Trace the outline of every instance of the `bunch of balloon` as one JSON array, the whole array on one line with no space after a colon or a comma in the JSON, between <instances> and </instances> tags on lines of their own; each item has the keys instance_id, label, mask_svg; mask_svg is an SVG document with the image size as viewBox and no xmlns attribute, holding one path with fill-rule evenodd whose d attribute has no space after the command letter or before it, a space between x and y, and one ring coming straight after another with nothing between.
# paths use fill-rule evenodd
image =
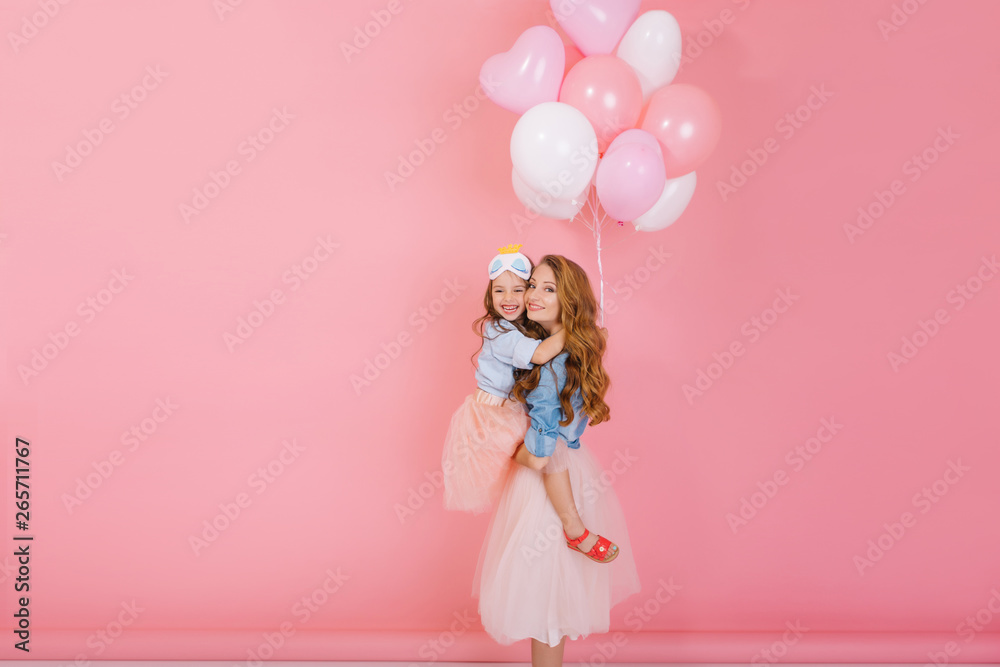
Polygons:
<instances>
[{"instance_id":1,"label":"bunch of balloon","mask_svg":"<svg viewBox=\"0 0 1000 667\"><path fill-rule=\"evenodd\" d=\"M481 68L480 81L494 103L521 116L513 130L510 143L513 191L524 205L551 219L579 220L593 232L597 247L603 321L604 282L601 261L601 234L606 224L630 222L637 231L650 232L664 229L677 220L690 203L696 186L696 170L714 149L721 132L721 114L715 102L705 91L691 84L671 84L681 63L681 31L675 18L663 9L639 14L640 0L549 0L558 23L584 56L565 75L566 51L558 32L547 26L533 26L522 32L510 50L490 57Z\"/></svg>"}]
</instances>

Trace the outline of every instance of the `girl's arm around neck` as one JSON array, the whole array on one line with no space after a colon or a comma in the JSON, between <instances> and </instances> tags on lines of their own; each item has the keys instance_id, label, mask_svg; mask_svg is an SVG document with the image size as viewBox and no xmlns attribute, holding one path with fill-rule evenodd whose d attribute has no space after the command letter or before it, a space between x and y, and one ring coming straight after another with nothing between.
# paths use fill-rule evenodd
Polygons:
<instances>
[{"instance_id":1,"label":"girl's arm around neck","mask_svg":"<svg viewBox=\"0 0 1000 667\"><path fill-rule=\"evenodd\" d=\"M536 365L547 363L561 352L565 344L565 340L566 336L565 329L561 329L560 331L547 337L539 344L531 358L531 362Z\"/></svg>"}]
</instances>

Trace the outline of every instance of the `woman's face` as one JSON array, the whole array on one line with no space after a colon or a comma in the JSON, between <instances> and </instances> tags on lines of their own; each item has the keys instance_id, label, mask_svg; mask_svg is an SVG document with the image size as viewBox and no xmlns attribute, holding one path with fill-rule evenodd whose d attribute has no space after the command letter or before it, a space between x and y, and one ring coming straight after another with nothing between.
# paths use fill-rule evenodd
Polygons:
<instances>
[{"instance_id":1,"label":"woman's face","mask_svg":"<svg viewBox=\"0 0 1000 667\"><path fill-rule=\"evenodd\" d=\"M526 285L524 280L509 271L505 271L492 281L491 293L494 309L508 321L514 321L524 313L525 303L525 291Z\"/></svg>"},{"instance_id":2,"label":"woman's face","mask_svg":"<svg viewBox=\"0 0 1000 667\"><path fill-rule=\"evenodd\" d=\"M561 327L560 319L561 310L558 298L556 281L552 269L546 264L541 264L535 269L530 278L525 296L525 300L527 304L527 318L538 323L549 333L553 333Z\"/></svg>"}]
</instances>

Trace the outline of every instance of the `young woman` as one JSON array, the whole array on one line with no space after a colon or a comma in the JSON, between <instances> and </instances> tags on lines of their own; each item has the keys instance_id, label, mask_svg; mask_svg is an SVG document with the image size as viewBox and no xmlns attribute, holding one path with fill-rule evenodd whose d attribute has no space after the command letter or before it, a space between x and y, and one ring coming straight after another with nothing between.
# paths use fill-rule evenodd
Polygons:
<instances>
[{"instance_id":1,"label":"young woman","mask_svg":"<svg viewBox=\"0 0 1000 667\"><path fill-rule=\"evenodd\" d=\"M589 533L575 507L569 474L561 459L545 464L555 451L557 422L561 419L559 400L550 401L543 415L541 395L544 389L555 399L553 376L547 375L535 395L536 408L532 420L536 427L544 424L546 429L526 431L529 420L524 408L524 393L516 400L511 400L516 371L530 369L550 361L562 350L566 334L565 327L549 335L537 323L526 320L525 292L532 267L529 257L520 253L521 245L507 245L489 262L489 281L484 300L485 313L473 323L473 328L483 339L476 366L477 388L453 414L445 440L442 456L445 508L480 513L493 507L513 466L512 455L523 440L525 446L522 461L543 470L546 489L550 500L562 519L566 538L589 558L601 563L612 562L619 553L618 547L605 537ZM587 386L587 396L594 396L586 416L595 424L607 418L607 408L602 399L609 380L602 370L593 387ZM572 427L573 447L586 422L578 405ZM590 354L599 360L599 351L594 347ZM567 398L573 395L572 387L567 387ZM564 361L553 367L565 370Z\"/></svg>"},{"instance_id":2,"label":"young woman","mask_svg":"<svg viewBox=\"0 0 1000 667\"><path fill-rule=\"evenodd\" d=\"M525 298L529 318L547 335L565 332L564 351L549 362L521 374L514 388L514 396L523 397L529 407L529 438L556 440L550 457L536 458L519 447L514 458L521 464L508 476L481 551L473 593L480 595L479 610L486 631L502 645L531 637L534 667L561 666L565 640L608 631L611 607L640 589L623 513L612 488L601 480L601 469L579 438L588 421L599 422L608 419L608 408L603 399L609 383L601 362L605 347L603 332L596 325L596 301L585 272L578 265L560 256L551 255L544 257L531 275ZM574 503L582 524L599 533L616 535L619 556L606 564L579 557L580 539L574 545L546 494L545 476L539 470L555 471L567 470Z\"/></svg>"}]
</instances>

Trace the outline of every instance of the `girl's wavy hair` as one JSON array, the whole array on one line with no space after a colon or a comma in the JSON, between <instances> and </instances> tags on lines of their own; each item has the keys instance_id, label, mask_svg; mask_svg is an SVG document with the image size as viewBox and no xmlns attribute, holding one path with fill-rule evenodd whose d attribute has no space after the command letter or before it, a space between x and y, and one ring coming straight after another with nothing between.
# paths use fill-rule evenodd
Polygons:
<instances>
[{"instance_id":1,"label":"girl's wavy hair","mask_svg":"<svg viewBox=\"0 0 1000 667\"><path fill-rule=\"evenodd\" d=\"M587 275L578 264L560 255L547 255L538 263L548 265L555 275L556 294L560 307L560 321L566 332L565 352L569 354L566 364L566 381L560 392L560 402L564 418L559 424L565 426L572 422L574 415L571 398L579 388L583 398L583 410L592 426L610 419L610 410L604 399L610 385L610 379L602 364L602 359L606 349L607 330L598 327L596 322L597 304ZM531 370L518 370L512 394L518 401L525 402L528 393L538 386L542 365L535 365ZM545 331L536 323L528 321L526 328L529 335L538 338L546 337Z\"/></svg>"},{"instance_id":2,"label":"girl's wavy hair","mask_svg":"<svg viewBox=\"0 0 1000 667\"><path fill-rule=\"evenodd\" d=\"M487 337L485 331L487 324L492 323L502 329L512 326L522 333L536 338L543 337L529 331L526 327L526 310L516 321L508 321L494 308L492 294L494 281L490 279L484 297L484 303L485 314L474 321L472 325L473 330L481 339L479 348L473 353L471 360L473 367L477 366L476 361L482 349L483 343ZM530 259L525 255L529 264L529 273L535 268Z\"/></svg>"}]
</instances>

